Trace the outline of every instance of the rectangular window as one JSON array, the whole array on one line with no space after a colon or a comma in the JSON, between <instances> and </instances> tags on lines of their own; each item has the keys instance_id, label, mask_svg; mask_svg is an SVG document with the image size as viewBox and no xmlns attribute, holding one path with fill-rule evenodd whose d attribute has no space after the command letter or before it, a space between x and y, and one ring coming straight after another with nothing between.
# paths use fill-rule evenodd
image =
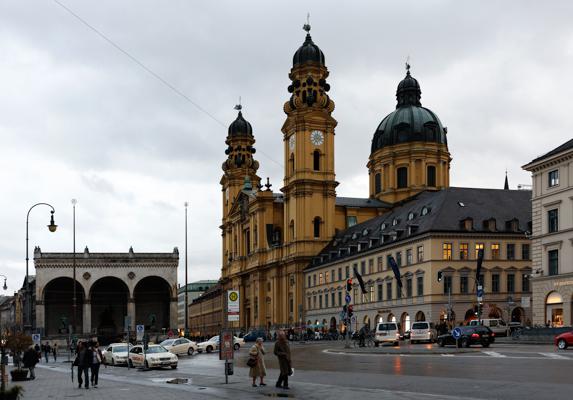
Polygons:
<instances>
[{"instance_id":1,"label":"rectangular window","mask_svg":"<svg viewBox=\"0 0 573 400\"><path fill-rule=\"evenodd\" d=\"M333 270L335 269L331 270L331 281L329 282L334 282L336 279L335 274L335 270Z\"/></svg>"},{"instance_id":2,"label":"rectangular window","mask_svg":"<svg viewBox=\"0 0 573 400\"><path fill-rule=\"evenodd\" d=\"M469 290L468 280L468 276L461 276L460 279L460 293L463 294L468 294Z\"/></svg>"},{"instance_id":3,"label":"rectangular window","mask_svg":"<svg viewBox=\"0 0 573 400\"><path fill-rule=\"evenodd\" d=\"M396 255L396 265L397 263L398 267L401 267L402 265L402 256L401 252L397 252Z\"/></svg>"},{"instance_id":4,"label":"rectangular window","mask_svg":"<svg viewBox=\"0 0 573 400\"><path fill-rule=\"evenodd\" d=\"M424 261L424 247L422 246L418 246L417 249L417 262L419 263Z\"/></svg>"},{"instance_id":5,"label":"rectangular window","mask_svg":"<svg viewBox=\"0 0 573 400\"><path fill-rule=\"evenodd\" d=\"M333 308L336 305L335 300L335 294L333 291L331 294L331 302Z\"/></svg>"},{"instance_id":6,"label":"rectangular window","mask_svg":"<svg viewBox=\"0 0 573 400\"><path fill-rule=\"evenodd\" d=\"M559 170L553 170L548 173L548 179L549 187L553 187L559 185Z\"/></svg>"},{"instance_id":7,"label":"rectangular window","mask_svg":"<svg viewBox=\"0 0 573 400\"><path fill-rule=\"evenodd\" d=\"M325 274L325 283L329 283L329 278L330 276L328 271L326 271Z\"/></svg>"},{"instance_id":8,"label":"rectangular window","mask_svg":"<svg viewBox=\"0 0 573 400\"><path fill-rule=\"evenodd\" d=\"M390 260L392 256L390 255L392 254L387 254L386 257L386 262L387 268L390 268Z\"/></svg>"},{"instance_id":9,"label":"rectangular window","mask_svg":"<svg viewBox=\"0 0 573 400\"><path fill-rule=\"evenodd\" d=\"M468 255L469 247L468 243L460 243L460 260L466 260L468 259Z\"/></svg>"},{"instance_id":10,"label":"rectangular window","mask_svg":"<svg viewBox=\"0 0 573 400\"><path fill-rule=\"evenodd\" d=\"M491 244L491 256L492 260L498 260L500 255L500 247L499 243L495 243Z\"/></svg>"},{"instance_id":11,"label":"rectangular window","mask_svg":"<svg viewBox=\"0 0 573 400\"><path fill-rule=\"evenodd\" d=\"M558 273L558 250L552 250L548 251L548 272L550 276L553 275L557 275Z\"/></svg>"},{"instance_id":12,"label":"rectangular window","mask_svg":"<svg viewBox=\"0 0 573 400\"><path fill-rule=\"evenodd\" d=\"M530 292L530 289L529 278L528 274L522 274L521 278L522 280L522 292Z\"/></svg>"},{"instance_id":13,"label":"rectangular window","mask_svg":"<svg viewBox=\"0 0 573 400\"><path fill-rule=\"evenodd\" d=\"M522 260L530 260L530 245L528 244L522 244Z\"/></svg>"},{"instance_id":14,"label":"rectangular window","mask_svg":"<svg viewBox=\"0 0 573 400\"><path fill-rule=\"evenodd\" d=\"M357 224L357 217L355 216L347 216L347 228L349 228Z\"/></svg>"},{"instance_id":15,"label":"rectangular window","mask_svg":"<svg viewBox=\"0 0 573 400\"><path fill-rule=\"evenodd\" d=\"M376 173L375 176L375 193L377 194L381 192L382 188L382 186L381 181L382 181L380 173Z\"/></svg>"},{"instance_id":16,"label":"rectangular window","mask_svg":"<svg viewBox=\"0 0 573 400\"><path fill-rule=\"evenodd\" d=\"M378 257L377 260L377 272L382 272L383 268L383 257Z\"/></svg>"},{"instance_id":17,"label":"rectangular window","mask_svg":"<svg viewBox=\"0 0 573 400\"><path fill-rule=\"evenodd\" d=\"M452 258L452 243L443 243L443 249L442 254L443 252L442 259L445 260L451 260Z\"/></svg>"},{"instance_id":18,"label":"rectangular window","mask_svg":"<svg viewBox=\"0 0 573 400\"><path fill-rule=\"evenodd\" d=\"M407 249L406 252L406 259L407 265L411 265L413 262L413 260L412 249Z\"/></svg>"},{"instance_id":19,"label":"rectangular window","mask_svg":"<svg viewBox=\"0 0 573 400\"><path fill-rule=\"evenodd\" d=\"M316 286L317 282L316 275L315 273L313 276L313 286Z\"/></svg>"},{"instance_id":20,"label":"rectangular window","mask_svg":"<svg viewBox=\"0 0 573 400\"><path fill-rule=\"evenodd\" d=\"M307 281L308 281L307 283L307 287L311 287L311 277L309 274Z\"/></svg>"},{"instance_id":21,"label":"rectangular window","mask_svg":"<svg viewBox=\"0 0 573 400\"><path fill-rule=\"evenodd\" d=\"M446 294L451 293L452 285L452 276L448 275L444 276L444 294Z\"/></svg>"},{"instance_id":22,"label":"rectangular window","mask_svg":"<svg viewBox=\"0 0 573 400\"><path fill-rule=\"evenodd\" d=\"M550 233L557 232L558 230L558 209L548 210L548 232Z\"/></svg>"},{"instance_id":23,"label":"rectangular window","mask_svg":"<svg viewBox=\"0 0 573 400\"><path fill-rule=\"evenodd\" d=\"M406 281L406 296L408 297L412 297L413 293L412 294L413 289L412 280L413 279L409 278Z\"/></svg>"},{"instance_id":24,"label":"rectangular window","mask_svg":"<svg viewBox=\"0 0 573 400\"><path fill-rule=\"evenodd\" d=\"M436 185L436 167L434 166L427 166L427 185L431 187L435 187Z\"/></svg>"},{"instance_id":25,"label":"rectangular window","mask_svg":"<svg viewBox=\"0 0 573 400\"><path fill-rule=\"evenodd\" d=\"M341 281L342 279L342 269L340 266L338 269L338 280Z\"/></svg>"},{"instance_id":26,"label":"rectangular window","mask_svg":"<svg viewBox=\"0 0 573 400\"><path fill-rule=\"evenodd\" d=\"M322 309L323 308L322 301L322 295L320 295L318 296L319 300L319 309Z\"/></svg>"},{"instance_id":27,"label":"rectangular window","mask_svg":"<svg viewBox=\"0 0 573 400\"><path fill-rule=\"evenodd\" d=\"M417 295L419 296L423 296L424 294L424 285L423 276L418 276L417 279Z\"/></svg>"},{"instance_id":28,"label":"rectangular window","mask_svg":"<svg viewBox=\"0 0 573 400\"><path fill-rule=\"evenodd\" d=\"M358 304L359 303L359 299L358 290L355 288L354 287L353 293L353 297L355 304Z\"/></svg>"},{"instance_id":29,"label":"rectangular window","mask_svg":"<svg viewBox=\"0 0 573 400\"><path fill-rule=\"evenodd\" d=\"M338 293L338 302L339 306L342 306L342 293L340 290Z\"/></svg>"},{"instance_id":30,"label":"rectangular window","mask_svg":"<svg viewBox=\"0 0 573 400\"><path fill-rule=\"evenodd\" d=\"M480 250L483 251L484 249L484 243L476 243L475 246L475 259L478 259L479 252ZM484 257L485 259L485 255L484 253Z\"/></svg>"},{"instance_id":31,"label":"rectangular window","mask_svg":"<svg viewBox=\"0 0 573 400\"><path fill-rule=\"evenodd\" d=\"M507 292L510 293L514 293L515 291L515 274L508 274L507 277Z\"/></svg>"},{"instance_id":32,"label":"rectangular window","mask_svg":"<svg viewBox=\"0 0 573 400\"><path fill-rule=\"evenodd\" d=\"M317 305L316 296L313 296L313 308L316 309L317 307Z\"/></svg>"},{"instance_id":33,"label":"rectangular window","mask_svg":"<svg viewBox=\"0 0 573 400\"><path fill-rule=\"evenodd\" d=\"M499 293L500 289L500 275L498 274L492 274L492 293Z\"/></svg>"},{"instance_id":34,"label":"rectangular window","mask_svg":"<svg viewBox=\"0 0 573 400\"><path fill-rule=\"evenodd\" d=\"M369 290L369 300L367 301L372 302L374 301L374 285L370 285Z\"/></svg>"},{"instance_id":35,"label":"rectangular window","mask_svg":"<svg viewBox=\"0 0 573 400\"><path fill-rule=\"evenodd\" d=\"M346 266L345 269L345 279L348 279L350 277L349 270L349 266Z\"/></svg>"},{"instance_id":36,"label":"rectangular window","mask_svg":"<svg viewBox=\"0 0 573 400\"><path fill-rule=\"evenodd\" d=\"M368 264L368 274L372 274L374 271L374 261L373 259L369 259Z\"/></svg>"},{"instance_id":37,"label":"rectangular window","mask_svg":"<svg viewBox=\"0 0 573 400\"><path fill-rule=\"evenodd\" d=\"M329 298L328 299L328 294L325 294L324 298L325 308L328 308L329 306L328 302Z\"/></svg>"},{"instance_id":38,"label":"rectangular window","mask_svg":"<svg viewBox=\"0 0 573 400\"><path fill-rule=\"evenodd\" d=\"M309 296L307 299L307 309L311 309L311 299Z\"/></svg>"},{"instance_id":39,"label":"rectangular window","mask_svg":"<svg viewBox=\"0 0 573 400\"><path fill-rule=\"evenodd\" d=\"M397 288L396 298L399 299L402 297L402 293L399 286L398 285L396 286Z\"/></svg>"},{"instance_id":40,"label":"rectangular window","mask_svg":"<svg viewBox=\"0 0 573 400\"><path fill-rule=\"evenodd\" d=\"M507 259L510 260L515 260L515 244L507 244Z\"/></svg>"},{"instance_id":41,"label":"rectangular window","mask_svg":"<svg viewBox=\"0 0 573 400\"><path fill-rule=\"evenodd\" d=\"M392 300L392 282L387 282L386 285L386 300Z\"/></svg>"},{"instance_id":42,"label":"rectangular window","mask_svg":"<svg viewBox=\"0 0 573 400\"><path fill-rule=\"evenodd\" d=\"M382 301L383 299L383 286L382 284L378 284L377 287L377 299L378 301Z\"/></svg>"},{"instance_id":43,"label":"rectangular window","mask_svg":"<svg viewBox=\"0 0 573 400\"><path fill-rule=\"evenodd\" d=\"M324 284L324 280L323 273L319 273L319 285L320 285Z\"/></svg>"},{"instance_id":44,"label":"rectangular window","mask_svg":"<svg viewBox=\"0 0 573 400\"><path fill-rule=\"evenodd\" d=\"M250 230L248 229L247 228L244 232L245 241L246 247L246 254L250 254L251 252L251 243Z\"/></svg>"},{"instance_id":45,"label":"rectangular window","mask_svg":"<svg viewBox=\"0 0 573 400\"><path fill-rule=\"evenodd\" d=\"M401 167L397 169L397 184L398 188L404 188L408 187L408 172L407 167Z\"/></svg>"},{"instance_id":46,"label":"rectangular window","mask_svg":"<svg viewBox=\"0 0 573 400\"><path fill-rule=\"evenodd\" d=\"M360 271L361 275L365 275L366 273L366 263L365 261L361 261Z\"/></svg>"}]
</instances>

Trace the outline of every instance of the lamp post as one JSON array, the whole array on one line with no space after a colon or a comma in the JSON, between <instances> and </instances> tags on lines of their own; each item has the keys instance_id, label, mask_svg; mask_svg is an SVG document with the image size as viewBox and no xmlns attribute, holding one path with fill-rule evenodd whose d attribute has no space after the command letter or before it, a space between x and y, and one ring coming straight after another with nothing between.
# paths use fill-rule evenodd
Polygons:
<instances>
[{"instance_id":1,"label":"lamp post","mask_svg":"<svg viewBox=\"0 0 573 400\"><path fill-rule=\"evenodd\" d=\"M185 331L184 336L187 337L188 335L189 322L188 319L188 202L184 202L185 210L185 303L185 307L184 314L185 320L184 327Z\"/></svg>"},{"instance_id":2,"label":"lamp post","mask_svg":"<svg viewBox=\"0 0 573 400\"><path fill-rule=\"evenodd\" d=\"M72 309L73 307L72 320L72 329L70 333L75 334L76 326L77 308L76 285L76 252L75 241L76 237L75 232L75 212L77 201L76 199L72 199L71 201L73 208L73 298Z\"/></svg>"},{"instance_id":3,"label":"lamp post","mask_svg":"<svg viewBox=\"0 0 573 400\"><path fill-rule=\"evenodd\" d=\"M0 347L1 345L0 362L1 366L0 370L1 378L1 382L0 393L4 393L6 388L6 384L5 367L7 361L5 351L6 339L3 327L0 326ZM4 280L3 290L7 290L7 285L6 283L7 279L5 275L0 275Z\"/></svg>"},{"instance_id":4,"label":"lamp post","mask_svg":"<svg viewBox=\"0 0 573 400\"><path fill-rule=\"evenodd\" d=\"M39 205L43 205L47 206L51 208L51 213L50 224L47 226L50 232L56 232L57 226L54 222L54 216L55 210L53 206L47 203L36 203L28 209L26 220L26 314L25 329L27 326L30 330L32 325L31 316L31 297L29 281L29 216L32 209Z\"/></svg>"}]
</instances>

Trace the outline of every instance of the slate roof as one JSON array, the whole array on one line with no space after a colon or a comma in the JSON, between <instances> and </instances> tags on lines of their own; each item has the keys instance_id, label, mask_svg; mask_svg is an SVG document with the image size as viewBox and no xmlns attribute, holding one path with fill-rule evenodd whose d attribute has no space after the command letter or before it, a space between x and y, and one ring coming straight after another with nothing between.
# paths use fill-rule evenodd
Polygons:
<instances>
[{"instance_id":1,"label":"slate roof","mask_svg":"<svg viewBox=\"0 0 573 400\"><path fill-rule=\"evenodd\" d=\"M545 154L531 161L529 164L539 161L562 152L573 149L573 139L572 139L567 142L559 146Z\"/></svg>"},{"instance_id":2,"label":"slate roof","mask_svg":"<svg viewBox=\"0 0 573 400\"><path fill-rule=\"evenodd\" d=\"M337 233L333 239L321 252L322 259L317 258L308 268L356 255L359 245L366 249L386 246L430 232L441 232L458 233L467 232L464 227L462 221L468 218L474 219L472 232L493 233L482 223L492 218L496 220L496 233L516 233L506 230L506 222L516 219L518 223L517 234L528 230L531 219L531 191L450 187L440 191L423 191L413 198L395 207L392 211ZM427 213L423 215L425 209Z\"/></svg>"},{"instance_id":3,"label":"slate roof","mask_svg":"<svg viewBox=\"0 0 573 400\"><path fill-rule=\"evenodd\" d=\"M378 199L363 198L341 197L337 197L335 204L338 206L354 207L367 208L390 208L392 204L376 200Z\"/></svg>"}]
</instances>

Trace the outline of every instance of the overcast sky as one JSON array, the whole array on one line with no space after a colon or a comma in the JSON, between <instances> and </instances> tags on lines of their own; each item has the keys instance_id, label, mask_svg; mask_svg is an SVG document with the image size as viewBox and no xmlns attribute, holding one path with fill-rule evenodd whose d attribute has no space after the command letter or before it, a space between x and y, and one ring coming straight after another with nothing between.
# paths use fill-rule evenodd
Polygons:
<instances>
[{"instance_id":1,"label":"overcast sky","mask_svg":"<svg viewBox=\"0 0 573 400\"><path fill-rule=\"evenodd\" d=\"M27 209L36 202L49 202L56 208L57 233L48 233L49 208L36 207L30 215L30 251L39 244L44 252L72 251L72 198L77 198L77 251L88 245L91 252L126 252L131 245L136 252L169 252L179 246L183 268L184 230L184 202L189 200L189 251L190 281L220 277L221 168L228 125L237 117L233 107L241 95L245 117L253 125L261 178L269 176L276 192L281 188L283 103L288 99L287 85L293 54L304 40L303 22L310 11L313 41L323 50L330 73L331 97L336 102L336 168L339 196L368 197L367 164L372 136L381 119L395 108L395 88L405 74L404 63L409 55L412 74L421 84L423 105L435 111L448 130L449 149L452 155L451 182L453 186L502 188L506 168L511 188L532 181L520 166L573 137L573 80L573 1L494 1L372 1L368 2L298 1L2 0L0 6L0 274L8 275L8 295L19 288L25 275L25 222ZM64 9L60 2L174 88L167 86Z\"/></svg>"}]
</instances>

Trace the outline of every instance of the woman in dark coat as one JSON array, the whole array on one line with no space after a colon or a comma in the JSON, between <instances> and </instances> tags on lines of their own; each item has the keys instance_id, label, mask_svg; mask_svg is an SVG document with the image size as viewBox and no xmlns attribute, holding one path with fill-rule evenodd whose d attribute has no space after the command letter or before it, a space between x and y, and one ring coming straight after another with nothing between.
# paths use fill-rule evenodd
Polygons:
<instances>
[{"instance_id":1,"label":"woman in dark coat","mask_svg":"<svg viewBox=\"0 0 573 400\"><path fill-rule=\"evenodd\" d=\"M280 370L280 374L275 387L289 389L288 382L288 377L290 373L291 369L291 358L290 349L287 341L286 336L284 331L279 331L278 339L274 347L274 353L278 358Z\"/></svg>"}]
</instances>

